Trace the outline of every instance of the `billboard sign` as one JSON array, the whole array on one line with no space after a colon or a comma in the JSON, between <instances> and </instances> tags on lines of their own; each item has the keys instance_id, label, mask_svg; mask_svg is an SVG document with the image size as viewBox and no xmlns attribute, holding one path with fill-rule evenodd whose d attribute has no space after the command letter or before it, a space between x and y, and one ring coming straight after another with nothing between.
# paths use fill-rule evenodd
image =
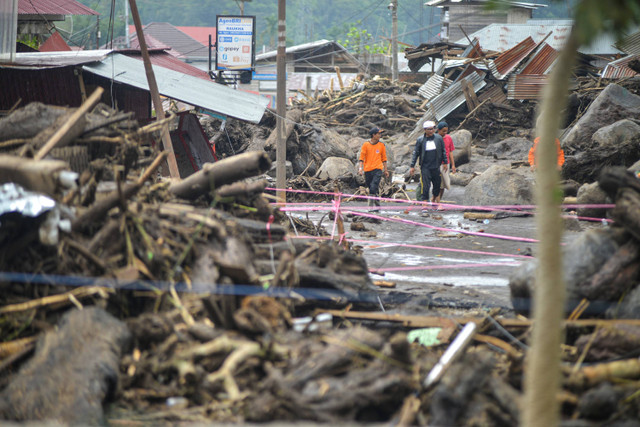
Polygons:
<instances>
[{"instance_id":1,"label":"billboard sign","mask_svg":"<svg viewBox=\"0 0 640 427\"><path fill-rule=\"evenodd\" d=\"M255 53L255 33L256 23L255 16L226 16L217 15L216 24L216 70L250 70L254 67Z\"/></svg>"}]
</instances>

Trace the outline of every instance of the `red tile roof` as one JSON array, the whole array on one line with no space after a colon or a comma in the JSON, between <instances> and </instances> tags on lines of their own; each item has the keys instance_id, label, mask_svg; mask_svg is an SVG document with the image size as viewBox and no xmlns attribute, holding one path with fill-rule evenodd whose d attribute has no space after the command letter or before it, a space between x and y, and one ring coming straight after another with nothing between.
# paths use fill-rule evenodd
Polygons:
<instances>
[{"instance_id":1,"label":"red tile roof","mask_svg":"<svg viewBox=\"0 0 640 427\"><path fill-rule=\"evenodd\" d=\"M74 0L18 0L18 14L23 15L99 15L99 13L80 3Z\"/></svg>"},{"instance_id":2,"label":"red tile roof","mask_svg":"<svg viewBox=\"0 0 640 427\"><path fill-rule=\"evenodd\" d=\"M176 28L206 46L208 46L209 42L209 34L212 38L212 43L215 43L216 39L216 27L204 27L182 26L177 26Z\"/></svg>"}]
</instances>

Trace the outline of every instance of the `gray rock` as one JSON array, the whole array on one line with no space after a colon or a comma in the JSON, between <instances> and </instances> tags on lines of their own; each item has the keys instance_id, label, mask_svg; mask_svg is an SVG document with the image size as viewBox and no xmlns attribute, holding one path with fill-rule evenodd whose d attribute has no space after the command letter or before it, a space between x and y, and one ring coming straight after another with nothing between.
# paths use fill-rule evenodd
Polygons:
<instances>
[{"instance_id":1,"label":"gray rock","mask_svg":"<svg viewBox=\"0 0 640 427\"><path fill-rule=\"evenodd\" d=\"M577 203L580 204L590 205L599 204L609 204L613 202L599 186L597 182L585 184L578 189L577 196ZM607 209L595 208L579 208L577 211L578 216L585 217L604 218L606 217Z\"/></svg>"},{"instance_id":2,"label":"gray rock","mask_svg":"<svg viewBox=\"0 0 640 427\"><path fill-rule=\"evenodd\" d=\"M640 125L628 119L624 119L598 129L592 136L593 143L601 147L610 147L617 148L623 145L625 145L637 139L640 134Z\"/></svg>"},{"instance_id":3,"label":"gray rock","mask_svg":"<svg viewBox=\"0 0 640 427\"><path fill-rule=\"evenodd\" d=\"M518 173L505 166L495 165L490 167L480 175L475 178L466 186L464 194L464 201L466 205L482 205L486 206L497 205L528 205L534 203L533 185L530 180Z\"/></svg>"},{"instance_id":4,"label":"gray rock","mask_svg":"<svg viewBox=\"0 0 640 427\"><path fill-rule=\"evenodd\" d=\"M329 157L321 165L316 176L321 179L328 179L333 180L341 178L351 178L356 176L356 170L354 164L349 160L345 158L335 157Z\"/></svg>"},{"instance_id":5,"label":"gray rock","mask_svg":"<svg viewBox=\"0 0 640 427\"><path fill-rule=\"evenodd\" d=\"M472 148L472 137L471 133L467 130L462 129L451 133L454 144L455 149L453 153L456 167L463 165L469 162L471 158Z\"/></svg>"},{"instance_id":6,"label":"gray rock","mask_svg":"<svg viewBox=\"0 0 640 427\"><path fill-rule=\"evenodd\" d=\"M473 173L457 172L454 174L450 174L450 178L452 186L453 185L462 186L466 186L470 183L472 179L476 177L476 174Z\"/></svg>"},{"instance_id":7,"label":"gray rock","mask_svg":"<svg viewBox=\"0 0 640 427\"><path fill-rule=\"evenodd\" d=\"M619 248L619 232L608 227L599 229L591 229L583 233L563 248L563 265L564 279L567 292L568 307L581 299L580 284L592 277ZM513 305L517 312L525 312L529 310L534 288L535 276L538 265L538 259L526 263L510 277L509 286Z\"/></svg>"},{"instance_id":8,"label":"gray rock","mask_svg":"<svg viewBox=\"0 0 640 427\"><path fill-rule=\"evenodd\" d=\"M499 159L505 159L527 161L529 151L533 143L527 139L518 137L511 137L497 143L491 144L484 150L484 155L493 156Z\"/></svg>"},{"instance_id":9,"label":"gray rock","mask_svg":"<svg viewBox=\"0 0 640 427\"><path fill-rule=\"evenodd\" d=\"M564 150L570 154L574 152L586 150L590 148L594 145L592 137L599 129L623 119L634 118L640 116L640 97L632 93L620 86L612 83L608 85L592 103L585 113L571 129L562 139L562 146Z\"/></svg>"}]
</instances>

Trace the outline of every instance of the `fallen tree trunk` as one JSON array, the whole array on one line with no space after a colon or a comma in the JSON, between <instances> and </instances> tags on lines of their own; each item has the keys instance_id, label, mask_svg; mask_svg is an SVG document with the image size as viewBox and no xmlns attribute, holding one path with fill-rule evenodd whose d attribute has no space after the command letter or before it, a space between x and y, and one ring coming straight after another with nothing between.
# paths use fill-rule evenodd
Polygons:
<instances>
[{"instance_id":1,"label":"fallen tree trunk","mask_svg":"<svg viewBox=\"0 0 640 427\"><path fill-rule=\"evenodd\" d=\"M46 334L38 343L35 355L20 371L13 381L3 391L0 400L0 418L4 420L24 421L29 420L46 420L59 422L68 425L99 425L105 423L102 405L108 399L114 395L119 375L120 357L131 337L130 333L126 325L103 310L93 307L88 307L82 310L75 310L68 313L60 323L59 327Z\"/></svg>"},{"instance_id":2,"label":"fallen tree trunk","mask_svg":"<svg viewBox=\"0 0 640 427\"><path fill-rule=\"evenodd\" d=\"M60 192L62 188L59 177L62 171L68 170L68 166L66 162L57 160L45 160L37 161L14 156L0 155L0 183L15 183L23 187L25 190L37 192L53 196Z\"/></svg>"},{"instance_id":3,"label":"fallen tree trunk","mask_svg":"<svg viewBox=\"0 0 640 427\"><path fill-rule=\"evenodd\" d=\"M194 199L224 185L232 183L247 178L260 175L269 170L271 165L271 161L265 152L253 151L230 157L219 161L215 163L208 163L204 165L202 169L183 180L172 183L168 190L174 195L185 199Z\"/></svg>"},{"instance_id":4,"label":"fallen tree trunk","mask_svg":"<svg viewBox=\"0 0 640 427\"><path fill-rule=\"evenodd\" d=\"M267 185L267 180L258 180L260 181L248 182L238 182L231 184L225 185L219 188L216 192L218 196L223 197L236 197L242 195L246 195L256 193L260 193L264 191Z\"/></svg>"}]
</instances>

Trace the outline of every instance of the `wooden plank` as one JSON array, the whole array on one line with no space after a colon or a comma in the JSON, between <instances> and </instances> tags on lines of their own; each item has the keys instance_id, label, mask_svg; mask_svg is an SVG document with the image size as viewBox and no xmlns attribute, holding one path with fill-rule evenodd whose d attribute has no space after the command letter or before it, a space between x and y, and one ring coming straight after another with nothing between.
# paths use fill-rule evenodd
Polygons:
<instances>
[{"instance_id":1,"label":"wooden plank","mask_svg":"<svg viewBox=\"0 0 640 427\"><path fill-rule=\"evenodd\" d=\"M461 81L461 85L469 111L473 111L479 104L479 102L472 85L468 80L464 79Z\"/></svg>"},{"instance_id":2,"label":"wooden plank","mask_svg":"<svg viewBox=\"0 0 640 427\"><path fill-rule=\"evenodd\" d=\"M342 78L340 72L340 67L336 66L335 69L339 85L340 89L343 90L344 90L344 86Z\"/></svg>"}]
</instances>

